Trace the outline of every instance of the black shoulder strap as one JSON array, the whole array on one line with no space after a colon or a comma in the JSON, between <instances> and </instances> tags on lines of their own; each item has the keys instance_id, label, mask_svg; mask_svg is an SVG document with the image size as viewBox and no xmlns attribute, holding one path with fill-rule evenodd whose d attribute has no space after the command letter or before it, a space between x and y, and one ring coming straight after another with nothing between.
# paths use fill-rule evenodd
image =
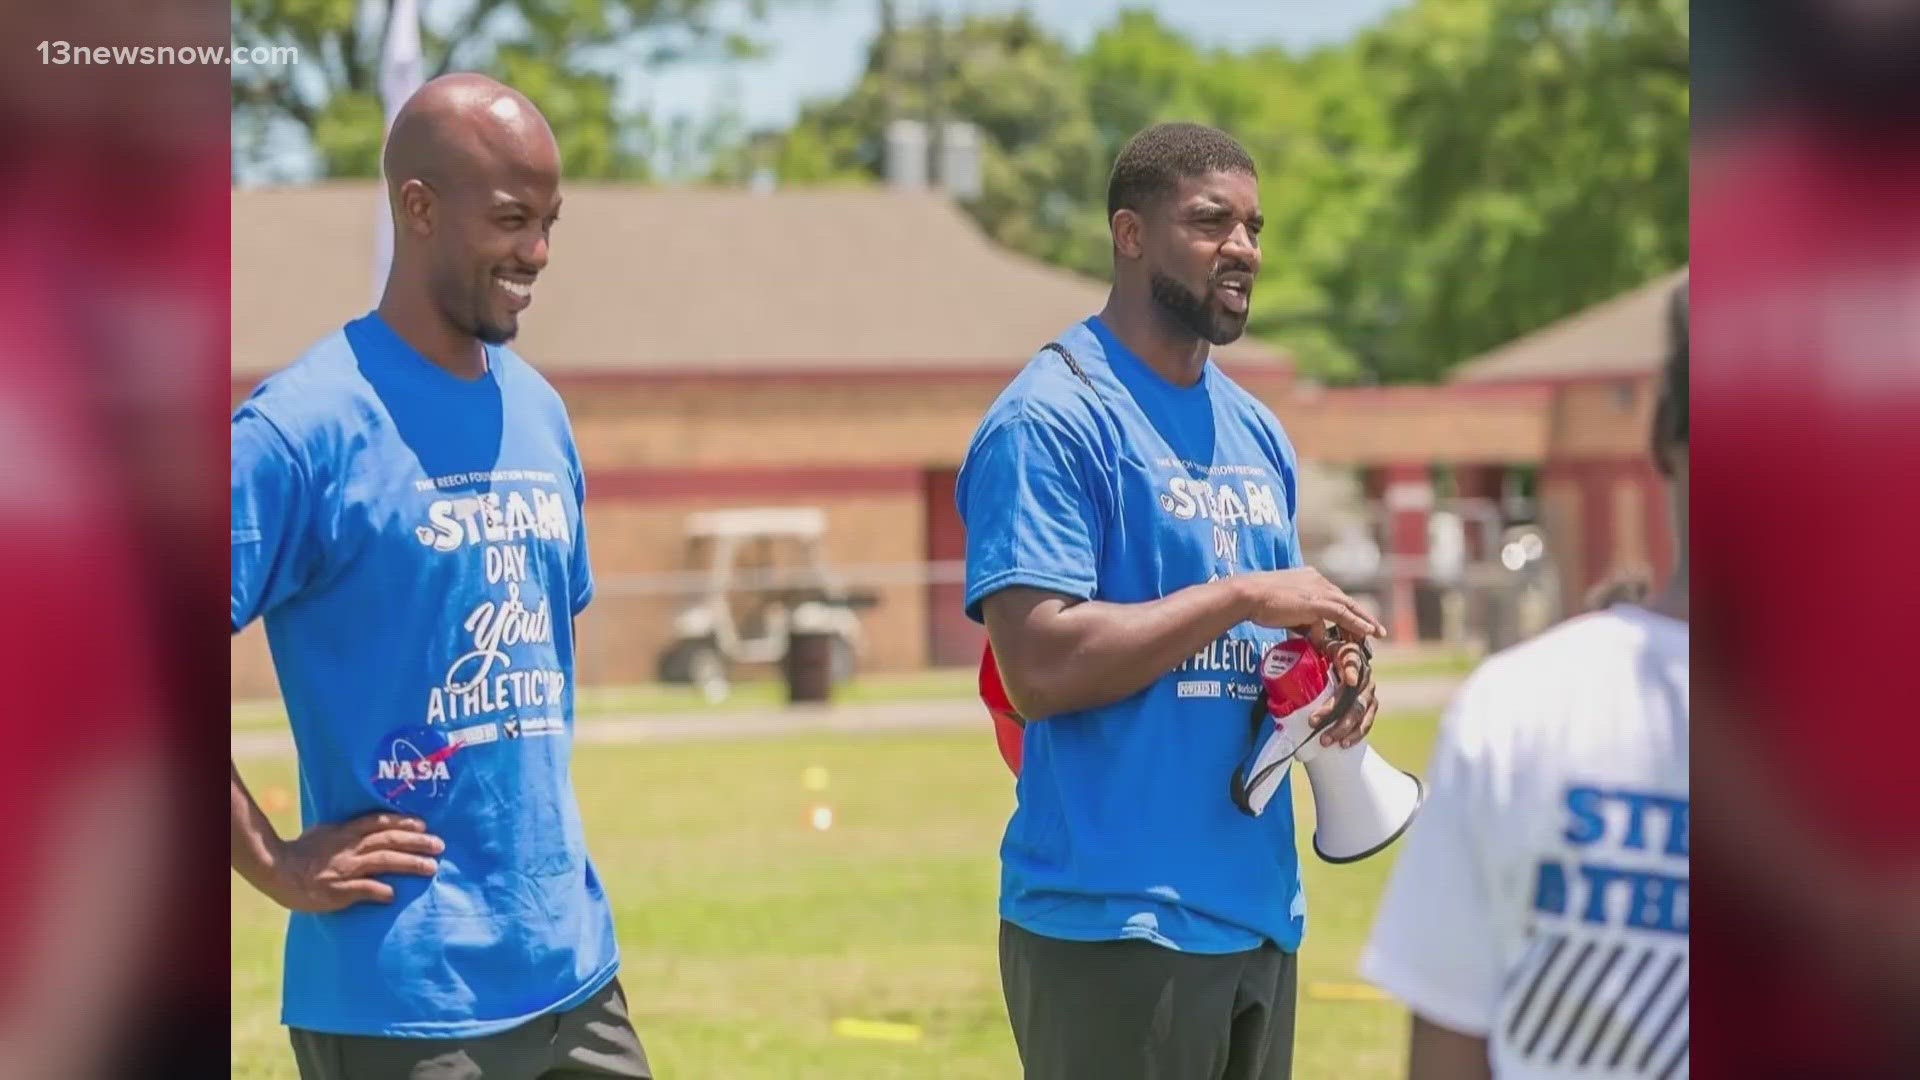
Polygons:
<instances>
[{"instance_id":1,"label":"black shoulder strap","mask_svg":"<svg viewBox=\"0 0 1920 1080\"><path fill-rule=\"evenodd\" d=\"M1090 378L1081 367L1076 359L1066 347L1058 342L1050 342L1041 350L1055 352L1062 358L1074 375L1080 379L1091 390L1096 390Z\"/></svg>"}]
</instances>

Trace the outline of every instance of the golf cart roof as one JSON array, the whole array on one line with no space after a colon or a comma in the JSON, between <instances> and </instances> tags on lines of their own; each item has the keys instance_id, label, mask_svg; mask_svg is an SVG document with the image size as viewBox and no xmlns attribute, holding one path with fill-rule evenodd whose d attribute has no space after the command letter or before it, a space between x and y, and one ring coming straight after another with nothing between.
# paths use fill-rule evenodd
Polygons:
<instances>
[{"instance_id":1,"label":"golf cart roof","mask_svg":"<svg viewBox=\"0 0 1920 1080\"><path fill-rule=\"evenodd\" d=\"M748 509L700 512L690 515L687 521L687 536L695 538L766 536L795 536L814 539L825 534L827 514L819 508L756 508Z\"/></svg>"}]
</instances>

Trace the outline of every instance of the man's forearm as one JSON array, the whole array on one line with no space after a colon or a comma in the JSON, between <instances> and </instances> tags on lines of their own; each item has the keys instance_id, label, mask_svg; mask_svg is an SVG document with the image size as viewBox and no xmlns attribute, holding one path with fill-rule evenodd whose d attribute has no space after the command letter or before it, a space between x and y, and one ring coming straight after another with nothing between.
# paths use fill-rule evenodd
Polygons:
<instances>
[{"instance_id":1,"label":"man's forearm","mask_svg":"<svg viewBox=\"0 0 1920 1080\"><path fill-rule=\"evenodd\" d=\"M1030 720L1108 705L1139 692L1249 617L1250 603L1234 577L1182 589L1158 600L1129 604L1096 601L1074 602L1035 590L1015 589L987 600L987 625L1004 682L1016 707Z\"/></svg>"},{"instance_id":2,"label":"man's forearm","mask_svg":"<svg viewBox=\"0 0 1920 1080\"><path fill-rule=\"evenodd\" d=\"M1491 1068L1487 1041L1484 1037L1469 1035L1435 1024L1415 1014L1411 1021L1408 1080L1491 1080Z\"/></svg>"},{"instance_id":3,"label":"man's forearm","mask_svg":"<svg viewBox=\"0 0 1920 1080\"><path fill-rule=\"evenodd\" d=\"M280 839L269 818L254 800L241 777L235 764L230 758L230 856L232 868L257 889L267 894Z\"/></svg>"}]
</instances>

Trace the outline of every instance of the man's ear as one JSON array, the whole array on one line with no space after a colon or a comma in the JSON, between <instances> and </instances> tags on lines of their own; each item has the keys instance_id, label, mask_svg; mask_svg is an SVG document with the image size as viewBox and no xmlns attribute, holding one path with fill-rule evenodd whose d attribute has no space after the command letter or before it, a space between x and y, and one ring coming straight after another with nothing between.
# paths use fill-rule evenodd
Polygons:
<instances>
[{"instance_id":1,"label":"man's ear","mask_svg":"<svg viewBox=\"0 0 1920 1080\"><path fill-rule=\"evenodd\" d=\"M400 193L401 224L415 236L425 237L432 234L438 194L424 182L418 179L410 179L403 184Z\"/></svg>"},{"instance_id":2,"label":"man's ear","mask_svg":"<svg viewBox=\"0 0 1920 1080\"><path fill-rule=\"evenodd\" d=\"M1130 259L1140 258L1143 253L1144 222L1139 213L1133 209L1122 208L1113 214L1110 224L1115 249L1122 257Z\"/></svg>"}]
</instances>

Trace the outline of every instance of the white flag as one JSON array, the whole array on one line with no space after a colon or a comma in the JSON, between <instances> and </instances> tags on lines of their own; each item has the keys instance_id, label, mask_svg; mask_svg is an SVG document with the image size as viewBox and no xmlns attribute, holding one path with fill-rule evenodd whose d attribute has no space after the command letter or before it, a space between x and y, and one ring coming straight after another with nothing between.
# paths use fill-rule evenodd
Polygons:
<instances>
[{"instance_id":1,"label":"white flag","mask_svg":"<svg viewBox=\"0 0 1920 1080\"><path fill-rule=\"evenodd\" d=\"M424 82L424 69L416 0L391 0L387 31L381 62L380 86L383 108L383 143L400 108ZM383 174L380 188L373 296L376 307L384 291L391 260L393 223Z\"/></svg>"}]
</instances>

